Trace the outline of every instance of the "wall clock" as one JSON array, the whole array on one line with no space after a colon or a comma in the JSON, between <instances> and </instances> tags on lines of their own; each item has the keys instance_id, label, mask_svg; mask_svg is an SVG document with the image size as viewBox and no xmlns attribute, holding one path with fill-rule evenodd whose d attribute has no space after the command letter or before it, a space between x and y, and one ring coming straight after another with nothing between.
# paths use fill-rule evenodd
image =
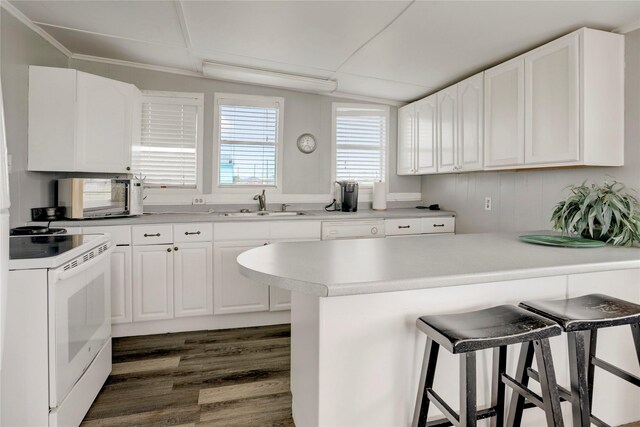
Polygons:
<instances>
[{"instance_id":1,"label":"wall clock","mask_svg":"<svg viewBox=\"0 0 640 427\"><path fill-rule=\"evenodd\" d=\"M317 147L317 141L313 134L306 133L299 136L297 140L297 147L302 153L309 154L315 151Z\"/></svg>"}]
</instances>

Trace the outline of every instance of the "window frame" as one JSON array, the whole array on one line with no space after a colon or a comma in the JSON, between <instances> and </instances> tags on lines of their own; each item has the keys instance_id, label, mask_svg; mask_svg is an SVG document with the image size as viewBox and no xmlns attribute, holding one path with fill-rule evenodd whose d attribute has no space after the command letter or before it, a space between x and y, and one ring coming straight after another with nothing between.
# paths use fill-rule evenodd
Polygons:
<instances>
[{"instance_id":1,"label":"window frame","mask_svg":"<svg viewBox=\"0 0 640 427\"><path fill-rule=\"evenodd\" d=\"M204 93L196 92L162 91L148 90L141 91L139 116L139 131L136 135L137 140L132 145L141 145L141 136L142 130L141 126L142 116L142 106L146 99L155 99L159 100L166 99L175 99L173 100L186 99L195 100L195 104L197 108L197 128L196 151L196 188L180 188L170 187L166 188L154 187L145 187L144 191L147 196L160 195L199 195L203 194L203 190L204 140Z\"/></svg>"},{"instance_id":2,"label":"window frame","mask_svg":"<svg viewBox=\"0 0 640 427\"><path fill-rule=\"evenodd\" d=\"M332 107L331 160L331 176L332 180L329 194L333 193L336 180L337 170L336 159L337 161L337 143L336 138L338 108L346 108L361 109L365 110L374 108L383 111L386 121L386 130L384 146L385 148L384 180L387 194L389 193L389 168L390 146L390 109L388 105L359 103L349 103L333 102ZM373 193L373 185L363 185L359 182L359 194L367 194L369 195Z\"/></svg>"},{"instance_id":3,"label":"window frame","mask_svg":"<svg viewBox=\"0 0 640 427\"><path fill-rule=\"evenodd\" d=\"M213 117L214 121L213 140L213 159L214 164L212 170L212 193L234 193L238 194L255 193L265 189L267 193L279 194L282 193L283 180L284 126L284 115L285 103L283 97L239 94L227 93L214 93L214 108ZM220 124L220 110L221 100L231 100L247 106L271 106L276 102L278 105L278 118L277 122L278 130L276 140L276 148L275 152L276 156L275 168L276 174L276 182L275 186L256 185L220 185L219 181L220 169L220 152L221 146L220 133L221 129Z\"/></svg>"}]
</instances>

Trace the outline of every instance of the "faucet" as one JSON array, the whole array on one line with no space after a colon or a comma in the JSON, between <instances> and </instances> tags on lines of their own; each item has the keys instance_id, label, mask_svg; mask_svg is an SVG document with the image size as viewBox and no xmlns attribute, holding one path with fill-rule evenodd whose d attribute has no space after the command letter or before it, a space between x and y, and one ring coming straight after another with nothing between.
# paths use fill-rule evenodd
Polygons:
<instances>
[{"instance_id":1,"label":"faucet","mask_svg":"<svg viewBox=\"0 0 640 427\"><path fill-rule=\"evenodd\" d=\"M261 211L265 211L267 210L266 205L266 197L265 190L263 189L261 194L258 194L253 197L253 200L257 200L259 204L259 210Z\"/></svg>"}]
</instances>

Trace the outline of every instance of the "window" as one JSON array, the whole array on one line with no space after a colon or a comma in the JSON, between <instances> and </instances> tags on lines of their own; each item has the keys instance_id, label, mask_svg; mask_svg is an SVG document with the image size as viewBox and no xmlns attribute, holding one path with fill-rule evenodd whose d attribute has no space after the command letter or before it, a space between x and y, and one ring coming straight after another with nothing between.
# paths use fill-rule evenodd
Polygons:
<instances>
[{"instance_id":1,"label":"window","mask_svg":"<svg viewBox=\"0 0 640 427\"><path fill-rule=\"evenodd\" d=\"M218 187L272 187L276 188L281 187L281 178L280 174L282 122L283 98L216 94L216 103L217 125L216 130L218 145Z\"/></svg>"},{"instance_id":2,"label":"window","mask_svg":"<svg viewBox=\"0 0 640 427\"><path fill-rule=\"evenodd\" d=\"M388 130L389 112L388 107L372 105L350 104L333 104L334 143L334 155L335 179L356 181L364 188L371 187L375 181L386 181L386 149L388 141Z\"/></svg>"},{"instance_id":3,"label":"window","mask_svg":"<svg viewBox=\"0 0 640 427\"><path fill-rule=\"evenodd\" d=\"M143 95L142 106L140 143L132 146L132 165L134 173L145 178L145 186L150 188L201 189L202 163L202 126L203 94L164 92L148 92Z\"/></svg>"}]
</instances>

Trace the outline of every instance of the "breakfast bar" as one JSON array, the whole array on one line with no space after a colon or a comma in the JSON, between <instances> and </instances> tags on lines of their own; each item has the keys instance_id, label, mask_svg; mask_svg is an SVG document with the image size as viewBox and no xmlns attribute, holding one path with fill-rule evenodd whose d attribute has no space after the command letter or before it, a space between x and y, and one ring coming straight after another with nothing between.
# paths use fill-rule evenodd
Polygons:
<instances>
[{"instance_id":1,"label":"breakfast bar","mask_svg":"<svg viewBox=\"0 0 640 427\"><path fill-rule=\"evenodd\" d=\"M300 426L407 426L411 424L425 338L414 326L418 316L467 311L537 299L560 299L592 293L602 293L636 303L640 302L640 249L611 247L576 249L526 244L518 239L519 233L488 233L483 234L449 235L398 238L279 243L250 250L238 256L239 272L261 284L292 290L292 326L291 385L294 421ZM639 390L605 372L595 371L594 413L609 424L618 425L640 419ZM599 337L598 357L637 375L640 371L628 328L614 327L604 331ZM454 409L458 407L458 357L442 353L433 387ZM489 405L491 353L485 352L478 356L478 408ZM566 387L568 383L567 338L560 336L550 340L558 382ZM524 412L523 425L534 426L546 425L542 411L531 409ZM514 372L518 349L513 346L509 348L507 372ZM566 423L571 416L568 404L562 403Z\"/></svg>"}]
</instances>

